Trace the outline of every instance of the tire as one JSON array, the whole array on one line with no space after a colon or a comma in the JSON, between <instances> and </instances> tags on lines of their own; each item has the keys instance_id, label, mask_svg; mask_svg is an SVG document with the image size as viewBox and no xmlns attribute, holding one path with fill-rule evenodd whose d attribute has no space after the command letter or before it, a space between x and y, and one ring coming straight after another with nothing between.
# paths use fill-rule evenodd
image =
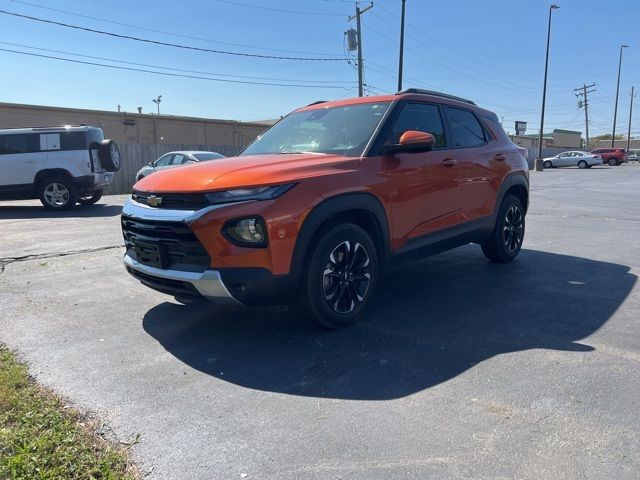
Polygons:
<instances>
[{"instance_id":1,"label":"tire","mask_svg":"<svg viewBox=\"0 0 640 480\"><path fill-rule=\"evenodd\" d=\"M380 274L376 248L367 232L355 224L347 223L335 223L329 225L320 236L306 264L303 280L304 306L320 325L333 329L346 326L358 320L366 306L374 294Z\"/></svg>"},{"instance_id":2,"label":"tire","mask_svg":"<svg viewBox=\"0 0 640 480\"><path fill-rule=\"evenodd\" d=\"M618 165L617 159L613 158L611 158L610 160L609 158L608 165L610 166L614 166Z\"/></svg>"},{"instance_id":3,"label":"tire","mask_svg":"<svg viewBox=\"0 0 640 480\"><path fill-rule=\"evenodd\" d=\"M525 232L525 213L521 202L515 195L508 195L503 201L500 207L495 227L490 237L481 243L482 250L485 256L490 260L495 262L504 263L511 261L517 256L521 248Z\"/></svg>"},{"instance_id":4,"label":"tire","mask_svg":"<svg viewBox=\"0 0 640 480\"><path fill-rule=\"evenodd\" d=\"M105 139L98 145L98 153L103 167L110 172L116 172L120 170L121 166L121 159L119 147L117 145L113 140Z\"/></svg>"},{"instance_id":5,"label":"tire","mask_svg":"<svg viewBox=\"0 0 640 480\"><path fill-rule=\"evenodd\" d=\"M96 203L102 198L103 194L103 191L104 190L100 189L95 191L90 195L88 196L84 196L80 195L78 198L77 202L82 205L91 205Z\"/></svg>"},{"instance_id":6,"label":"tire","mask_svg":"<svg viewBox=\"0 0 640 480\"><path fill-rule=\"evenodd\" d=\"M69 177L60 176L62 177L48 177L39 182L37 189L40 200L44 207L51 210L67 210L73 208L78 199L78 191Z\"/></svg>"},{"instance_id":7,"label":"tire","mask_svg":"<svg viewBox=\"0 0 640 480\"><path fill-rule=\"evenodd\" d=\"M543 164L543 168L553 168L552 162L548 161L545 161Z\"/></svg>"},{"instance_id":8,"label":"tire","mask_svg":"<svg viewBox=\"0 0 640 480\"><path fill-rule=\"evenodd\" d=\"M580 160L577 165L580 169L584 169L588 167L588 165L586 161L582 160Z\"/></svg>"}]
</instances>

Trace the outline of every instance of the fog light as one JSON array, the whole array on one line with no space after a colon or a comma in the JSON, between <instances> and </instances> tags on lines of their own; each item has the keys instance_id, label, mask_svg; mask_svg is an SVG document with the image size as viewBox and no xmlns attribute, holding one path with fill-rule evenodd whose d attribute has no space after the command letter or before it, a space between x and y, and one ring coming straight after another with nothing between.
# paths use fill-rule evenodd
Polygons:
<instances>
[{"instance_id":1,"label":"fog light","mask_svg":"<svg viewBox=\"0 0 640 480\"><path fill-rule=\"evenodd\" d=\"M233 243L240 246L259 247L267 245L267 240L266 229L263 220L259 217L250 217L246 218L238 219L228 221L224 226L222 231L225 237Z\"/></svg>"}]
</instances>

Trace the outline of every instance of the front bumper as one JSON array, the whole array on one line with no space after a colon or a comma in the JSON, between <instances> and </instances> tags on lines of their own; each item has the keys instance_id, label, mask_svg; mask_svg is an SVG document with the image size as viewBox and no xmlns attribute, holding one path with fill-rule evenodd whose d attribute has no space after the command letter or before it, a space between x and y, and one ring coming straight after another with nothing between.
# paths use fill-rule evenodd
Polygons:
<instances>
[{"instance_id":1,"label":"front bumper","mask_svg":"<svg viewBox=\"0 0 640 480\"><path fill-rule=\"evenodd\" d=\"M240 304L228 291L221 278L220 272L213 270L206 270L202 272L193 272L177 270L161 269L142 264L126 254L123 261L129 273L144 284L151 288L170 295L201 296L216 303L225 304Z\"/></svg>"}]
</instances>

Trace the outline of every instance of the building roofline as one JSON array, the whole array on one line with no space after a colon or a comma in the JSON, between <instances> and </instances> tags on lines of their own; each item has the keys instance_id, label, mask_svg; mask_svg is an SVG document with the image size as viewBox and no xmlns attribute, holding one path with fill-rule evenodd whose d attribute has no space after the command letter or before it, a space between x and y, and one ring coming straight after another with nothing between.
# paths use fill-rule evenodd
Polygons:
<instances>
[{"instance_id":1,"label":"building roofline","mask_svg":"<svg viewBox=\"0 0 640 480\"><path fill-rule=\"evenodd\" d=\"M146 114L142 114L135 112L119 112L100 110L40 105L0 102L0 108L15 108L35 110L48 110L70 112L88 114L97 114L107 116L125 118L171 120L178 120L205 123L232 124L238 124L263 127L270 125L257 122L248 122L236 120L213 119L209 118L169 115Z\"/></svg>"}]
</instances>

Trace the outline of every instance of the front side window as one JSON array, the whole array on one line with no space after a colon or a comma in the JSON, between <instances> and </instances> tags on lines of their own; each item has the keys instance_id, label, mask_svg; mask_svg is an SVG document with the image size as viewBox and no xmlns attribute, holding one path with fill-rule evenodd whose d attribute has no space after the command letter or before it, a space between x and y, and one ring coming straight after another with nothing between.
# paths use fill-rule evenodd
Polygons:
<instances>
[{"instance_id":1,"label":"front side window","mask_svg":"<svg viewBox=\"0 0 640 480\"><path fill-rule=\"evenodd\" d=\"M459 148L480 146L487 141L486 135L484 130L474 114L469 111L451 107L446 107L447 115L449 122L452 138L454 146Z\"/></svg>"},{"instance_id":2,"label":"front side window","mask_svg":"<svg viewBox=\"0 0 640 480\"><path fill-rule=\"evenodd\" d=\"M409 103L404 106L396 121L385 143L386 144L398 144L401 136L407 131L411 130L424 132L432 134L435 138L435 148L440 148L445 146L446 142L443 123L438 106L434 105L417 103Z\"/></svg>"},{"instance_id":3,"label":"front side window","mask_svg":"<svg viewBox=\"0 0 640 480\"><path fill-rule=\"evenodd\" d=\"M0 155L5 154L18 154L36 152L40 150L39 139L39 135L35 134L15 134L11 135L0 135Z\"/></svg>"},{"instance_id":4,"label":"front side window","mask_svg":"<svg viewBox=\"0 0 640 480\"><path fill-rule=\"evenodd\" d=\"M360 156L371 138L389 106L389 102L381 102L311 109L295 112L289 115L268 130L242 152L243 155L285 154L304 153L316 153L335 154L349 156Z\"/></svg>"},{"instance_id":5,"label":"front side window","mask_svg":"<svg viewBox=\"0 0 640 480\"><path fill-rule=\"evenodd\" d=\"M171 162L173 158L174 154L167 154L156 161L155 164L156 167L168 166Z\"/></svg>"},{"instance_id":6,"label":"front side window","mask_svg":"<svg viewBox=\"0 0 640 480\"><path fill-rule=\"evenodd\" d=\"M181 154L178 154L174 155L171 165L180 165L184 163L188 160L186 156Z\"/></svg>"},{"instance_id":7,"label":"front side window","mask_svg":"<svg viewBox=\"0 0 640 480\"><path fill-rule=\"evenodd\" d=\"M193 154L194 158L195 157L200 161L206 161L215 159L224 158L224 155L223 155L211 152L213 153L201 153Z\"/></svg>"}]
</instances>

